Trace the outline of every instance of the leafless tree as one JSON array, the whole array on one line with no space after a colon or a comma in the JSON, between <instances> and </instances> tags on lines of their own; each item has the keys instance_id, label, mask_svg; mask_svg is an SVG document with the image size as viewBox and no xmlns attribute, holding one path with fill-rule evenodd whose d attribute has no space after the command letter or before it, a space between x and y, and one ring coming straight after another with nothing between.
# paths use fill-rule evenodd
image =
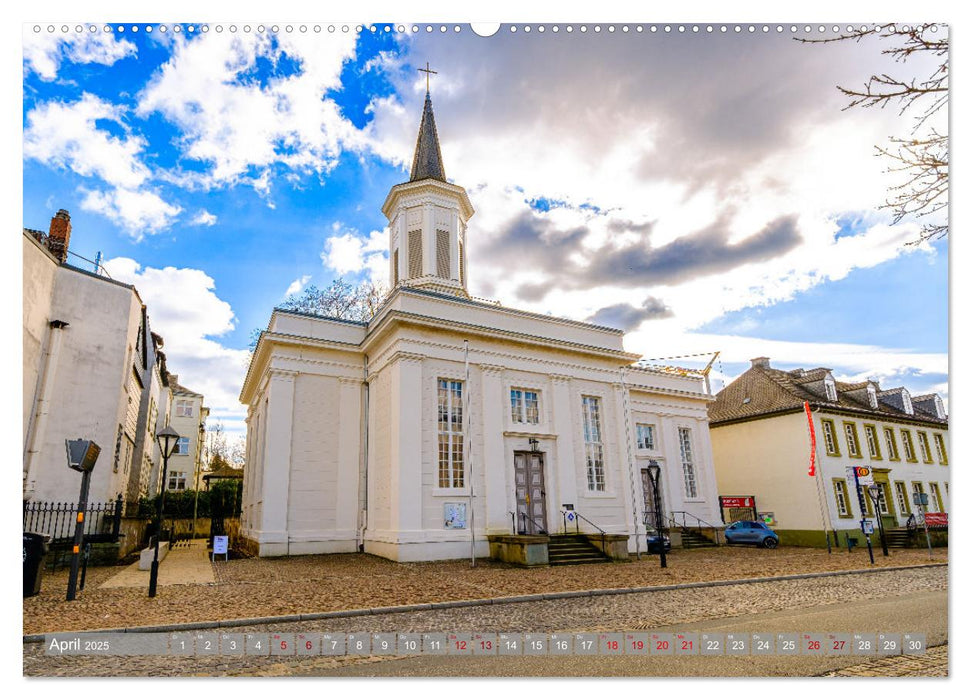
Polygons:
<instances>
[{"instance_id":1,"label":"leafless tree","mask_svg":"<svg viewBox=\"0 0 971 700\"><path fill-rule=\"evenodd\" d=\"M368 322L377 312L390 292L386 286L367 281L355 286L338 277L327 288L321 289L314 285L309 285L298 295L290 295L279 305L280 309L334 318ZM251 331L249 349L253 353L264 329L258 328Z\"/></svg>"},{"instance_id":2,"label":"leafless tree","mask_svg":"<svg viewBox=\"0 0 971 700\"><path fill-rule=\"evenodd\" d=\"M901 79L885 73L871 76L860 89L837 87L850 100L844 109L899 106L900 113L915 112L914 125L908 137L891 137L889 146L875 146L877 154L890 160L889 172L901 173L901 183L892 187L883 208L892 211L894 224L912 216L921 223L921 234L912 244L942 238L948 234L947 218L949 149L948 136L940 134L931 123L933 117L946 108L949 94L949 41L946 27L930 24L901 26L891 25L854 29L831 39L796 39L804 43L830 43L840 41L860 41L873 36L890 44L880 52L903 64L910 58L923 55L932 58L934 69L926 78Z\"/></svg>"},{"instance_id":3,"label":"leafless tree","mask_svg":"<svg viewBox=\"0 0 971 700\"><path fill-rule=\"evenodd\" d=\"M347 320L366 321L374 316L387 294L387 290L383 286L368 282L355 286L338 277L326 289L320 289L314 285L310 285L299 295L290 295L278 308Z\"/></svg>"}]
</instances>

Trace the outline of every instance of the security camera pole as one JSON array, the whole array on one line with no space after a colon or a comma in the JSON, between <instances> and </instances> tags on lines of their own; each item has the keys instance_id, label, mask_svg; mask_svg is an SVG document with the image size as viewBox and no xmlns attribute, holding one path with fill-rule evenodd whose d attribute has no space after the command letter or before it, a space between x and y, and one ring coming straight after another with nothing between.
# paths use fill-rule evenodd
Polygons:
<instances>
[{"instance_id":1,"label":"security camera pole","mask_svg":"<svg viewBox=\"0 0 971 700\"><path fill-rule=\"evenodd\" d=\"M84 533L84 520L90 484L90 476L100 452L100 448L95 442L79 438L75 440L65 440L66 445L68 464L70 469L81 472L82 476L80 491L77 507L76 521L72 552L71 566L67 590L66 601L72 601L76 599L80 557Z\"/></svg>"}]
</instances>

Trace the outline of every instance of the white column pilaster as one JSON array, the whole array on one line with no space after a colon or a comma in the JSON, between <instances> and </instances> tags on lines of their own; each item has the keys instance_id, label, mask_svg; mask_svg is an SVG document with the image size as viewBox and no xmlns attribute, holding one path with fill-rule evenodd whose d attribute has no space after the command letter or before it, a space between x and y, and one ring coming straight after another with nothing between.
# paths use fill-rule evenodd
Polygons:
<instances>
[{"instance_id":1,"label":"white column pilaster","mask_svg":"<svg viewBox=\"0 0 971 700\"><path fill-rule=\"evenodd\" d=\"M569 377L561 375L551 375L553 386L552 419L553 431L557 436L557 456L558 468L556 476L561 503L555 504L559 508L562 503L572 503L576 506L578 499L578 489L577 462L574 444L575 438L575 431L572 419L572 403L573 399Z\"/></svg>"},{"instance_id":2,"label":"white column pilaster","mask_svg":"<svg viewBox=\"0 0 971 700\"><path fill-rule=\"evenodd\" d=\"M361 439L361 421L362 381L355 377L339 377L339 412L336 525L338 531L356 532L358 521L357 511L359 500L359 494Z\"/></svg>"},{"instance_id":3,"label":"white column pilaster","mask_svg":"<svg viewBox=\"0 0 971 700\"><path fill-rule=\"evenodd\" d=\"M291 464L292 424L296 372L272 370L267 394L269 399L266 412L264 459L262 479L262 494L263 502L261 531L263 540L275 542L286 541L288 525L289 488Z\"/></svg>"},{"instance_id":4,"label":"white column pilaster","mask_svg":"<svg viewBox=\"0 0 971 700\"><path fill-rule=\"evenodd\" d=\"M391 494L391 527L401 533L422 530L422 442L424 432L422 414L422 356L400 353L394 363L391 381L392 406L391 435L393 453L390 478Z\"/></svg>"},{"instance_id":5,"label":"white column pilaster","mask_svg":"<svg viewBox=\"0 0 971 700\"><path fill-rule=\"evenodd\" d=\"M624 505L624 514L625 531L632 536L635 531L635 523L632 499L632 474L634 461L632 440L635 428L632 423L632 417L628 410L629 397L625 396L627 389L622 383L612 383L610 387L613 391L618 418L616 422L619 451L619 469L620 479L618 486L622 493Z\"/></svg>"},{"instance_id":6,"label":"white column pilaster","mask_svg":"<svg viewBox=\"0 0 971 700\"><path fill-rule=\"evenodd\" d=\"M496 534L508 532L511 527L507 509L509 495L506 480L506 457L504 453L503 423L504 399L502 389L502 368L488 365L479 365L482 376L482 395L481 404L483 432L483 463L482 467L485 479L486 530L488 534Z\"/></svg>"}]
</instances>

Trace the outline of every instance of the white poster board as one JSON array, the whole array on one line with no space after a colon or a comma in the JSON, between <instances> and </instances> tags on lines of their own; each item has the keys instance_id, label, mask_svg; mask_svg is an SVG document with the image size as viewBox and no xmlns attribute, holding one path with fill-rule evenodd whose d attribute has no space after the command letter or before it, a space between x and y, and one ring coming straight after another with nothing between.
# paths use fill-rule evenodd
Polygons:
<instances>
[{"instance_id":1,"label":"white poster board","mask_svg":"<svg viewBox=\"0 0 971 700\"><path fill-rule=\"evenodd\" d=\"M213 536L213 560L216 555L224 555L228 562L228 536Z\"/></svg>"}]
</instances>

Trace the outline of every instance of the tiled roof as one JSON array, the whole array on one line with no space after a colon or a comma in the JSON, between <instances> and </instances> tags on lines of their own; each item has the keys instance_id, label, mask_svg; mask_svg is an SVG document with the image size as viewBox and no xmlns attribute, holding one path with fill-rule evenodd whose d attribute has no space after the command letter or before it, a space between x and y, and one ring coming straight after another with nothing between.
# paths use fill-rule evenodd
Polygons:
<instances>
[{"instance_id":1,"label":"tiled roof","mask_svg":"<svg viewBox=\"0 0 971 700\"><path fill-rule=\"evenodd\" d=\"M824 396L809 391L805 386L807 376L812 376L816 382L822 379L829 370L821 368L805 372L801 378L786 371L762 367L752 367L717 394L714 402L709 405L709 420L712 425L802 409L804 402L808 401L812 407L865 414L874 418L909 420L947 425L947 421L915 407L913 416L881 402L875 410L866 403L854 399L849 393L867 384L836 382L838 401L832 402Z\"/></svg>"},{"instance_id":2,"label":"tiled roof","mask_svg":"<svg viewBox=\"0 0 971 700\"><path fill-rule=\"evenodd\" d=\"M424 179L433 179L445 182L446 180L443 163L430 96L427 92L416 146L410 178L412 182Z\"/></svg>"},{"instance_id":3,"label":"tiled roof","mask_svg":"<svg viewBox=\"0 0 971 700\"><path fill-rule=\"evenodd\" d=\"M177 383L170 380L170 388L173 394L194 396L202 398L203 395L193 391Z\"/></svg>"}]
</instances>

